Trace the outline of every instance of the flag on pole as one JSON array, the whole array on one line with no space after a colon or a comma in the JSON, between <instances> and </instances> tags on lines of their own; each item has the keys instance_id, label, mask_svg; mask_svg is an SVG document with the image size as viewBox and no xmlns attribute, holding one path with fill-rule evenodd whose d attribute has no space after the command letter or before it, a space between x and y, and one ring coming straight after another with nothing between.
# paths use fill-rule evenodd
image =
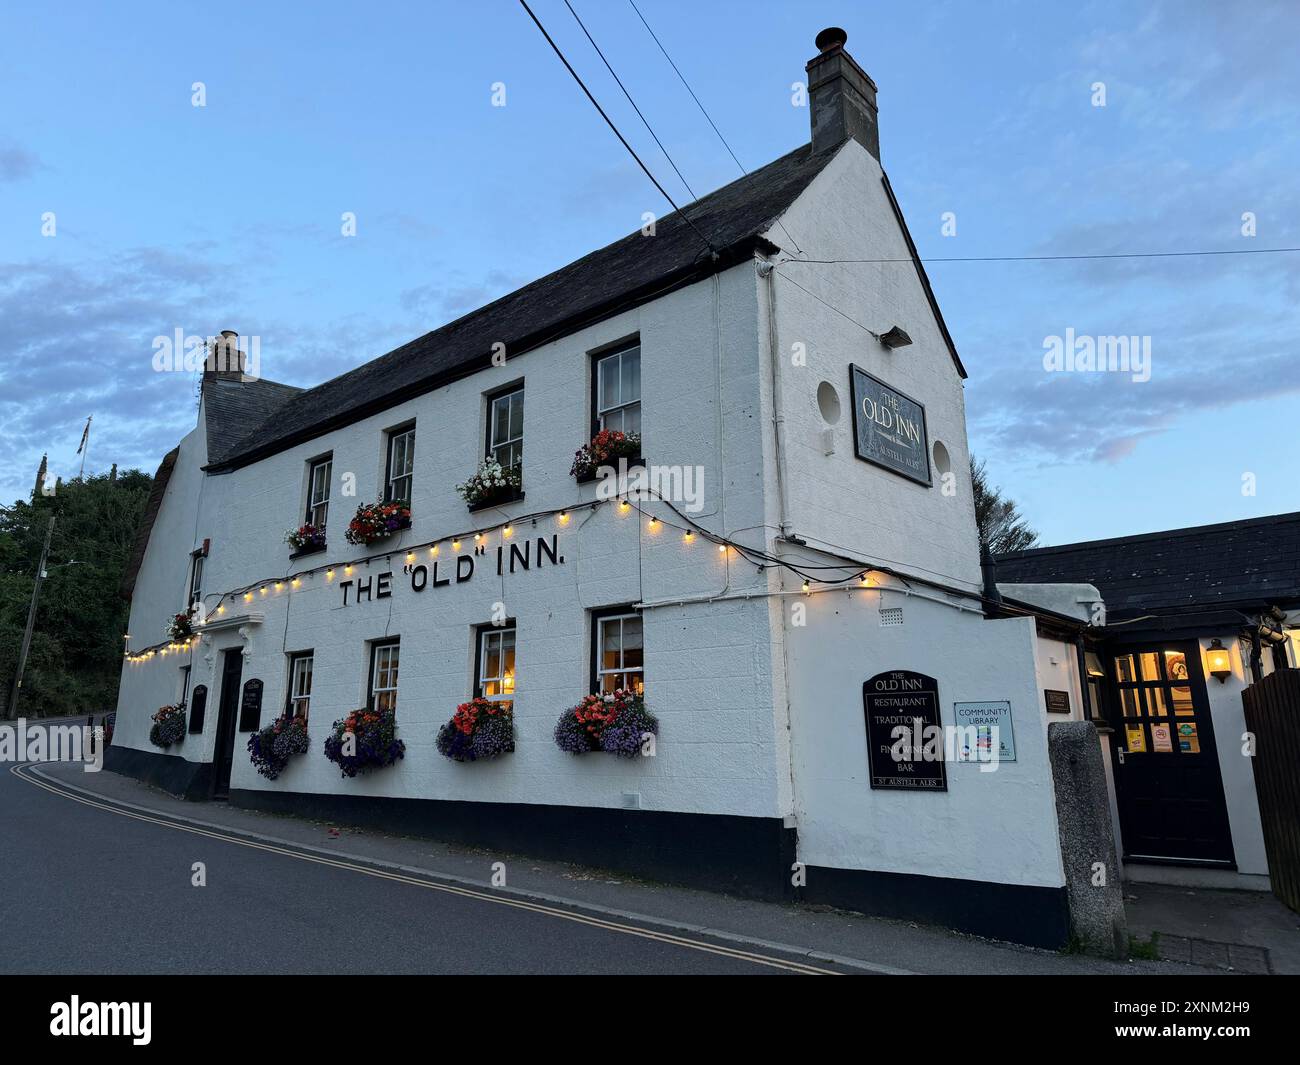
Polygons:
<instances>
[{"instance_id":1,"label":"flag on pole","mask_svg":"<svg viewBox=\"0 0 1300 1065\"><path fill-rule=\"evenodd\" d=\"M76 454L81 454L87 442L90 425L93 415L88 417Z\"/></svg>"}]
</instances>

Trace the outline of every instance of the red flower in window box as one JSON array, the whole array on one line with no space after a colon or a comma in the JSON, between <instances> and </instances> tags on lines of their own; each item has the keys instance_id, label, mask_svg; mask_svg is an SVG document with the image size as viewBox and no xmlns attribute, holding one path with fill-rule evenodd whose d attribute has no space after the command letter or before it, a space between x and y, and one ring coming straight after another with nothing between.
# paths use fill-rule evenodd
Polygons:
<instances>
[{"instance_id":1,"label":"red flower in window box","mask_svg":"<svg viewBox=\"0 0 1300 1065\"><path fill-rule=\"evenodd\" d=\"M575 458L571 467L571 475L583 479L591 477L600 466L615 463L618 458L632 458L639 457L641 453L641 436L636 433L628 434L615 430L601 430L590 441L575 452Z\"/></svg>"},{"instance_id":2,"label":"red flower in window box","mask_svg":"<svg viewBox=\"0 0 1300 1065\"><path fill-rule=\"evenodd\" d=\"M411 526L411 509L405 501L394 501L385 503L360 504L344 536L349 543L359 545L369 545Z\"/></svg>"}]
</instances>

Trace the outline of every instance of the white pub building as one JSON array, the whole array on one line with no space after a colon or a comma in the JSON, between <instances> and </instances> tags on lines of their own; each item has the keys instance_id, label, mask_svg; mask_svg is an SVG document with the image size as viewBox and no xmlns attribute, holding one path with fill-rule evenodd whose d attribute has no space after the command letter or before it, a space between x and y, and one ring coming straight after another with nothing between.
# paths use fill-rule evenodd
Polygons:
<instances>
[{"instance_id":1,"label":"white pub building","mask_svg":"<svg viewBox=\"0 0 1300 1065\"><path fill-rule=\"evenodd\" d=\"M1085 721L1088 693L1080 684L1091 596L1058 586L1055 611L999 598L983 580L968 468L962 366L880 161L875 85L844 49L843 31L825 30L808 70L812 141L673 215L332 380L305 390L245 376L230 332L211 349L196 426L162 462L129 579L131 616L110 765L188 797L340 820L757 896L832 904L1051 947L1065 944L1082 908L1049 753L1049 721ZM640 690L659 730L639 757L569 753L555 743L556 720L587 694ZM347 777L323 753L334 723L360 707L393 711L405 755L390 766ZM514 749L490 760L453 761L434 745L439 729L473 696L511 704ZM311 747L270 780L249 761L249 736L285 715L306 719ZM624 483L573 476L574 453L603 429L641 435ZM994 750L891 755L896 726L916 722L943 730L972 723ZM370 544L344 538L360 503L409 502L410 524ZM457 490L489 455L520 482L471 507ZM185 713L184 736L163 749L150 740L154 713L171 704ZM193 634L167 639L169 622L196 603ZM295 551L284 536L306 524L319 536ZM1110 833L1085 864L1115 862ZM1104 782L1078 803L1107 803Z\"/></svg>"}]
</instances>

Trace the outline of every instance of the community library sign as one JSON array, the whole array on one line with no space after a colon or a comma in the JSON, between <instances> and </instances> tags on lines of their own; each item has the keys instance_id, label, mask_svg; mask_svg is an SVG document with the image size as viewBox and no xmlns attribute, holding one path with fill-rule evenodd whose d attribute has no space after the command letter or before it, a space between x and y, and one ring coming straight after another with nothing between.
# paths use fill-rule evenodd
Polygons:
<instances>
[{"instance_id":1,"label":"community library sign","mask_svg":"<svg viewBox=\"0 0 1300 1065\"><path fill-rule=\"evenodd\" d=\"M491 555L486 546L478 546L470 553L460 553L453 559L435 559L427 563L407 563L402 570L413 593L469 582L477 574L489 569L497 576L562 564L566 560L558 550L558 534L500 544ZM395 574L390 570L371 575L341 580L338 585L344 607L392 597Z\"/></svg>"}]
</instances>

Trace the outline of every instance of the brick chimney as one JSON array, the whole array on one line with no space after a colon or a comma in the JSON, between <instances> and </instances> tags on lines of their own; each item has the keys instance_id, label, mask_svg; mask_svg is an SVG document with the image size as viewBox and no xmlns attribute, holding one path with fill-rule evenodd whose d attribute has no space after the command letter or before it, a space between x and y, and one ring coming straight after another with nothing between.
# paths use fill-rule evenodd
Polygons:
<instances>
[{"instance_id":1,"label":"brick chimney","mask_svg":"<svg viewBox=\"0 0 1300 1065\"><path fill-rule=\"evenodd\" d=\"M233 380L238 381L243 379L245 368L245 353L238 347L238 334L231 330L223 330L219 337L209 341L205 358L204 379Z\"/></svg>"},{"instance_id":2,"label":"brick chimney","mask_svg":"<svg viewBox=\"0 0 1300 1065\"><path fill-rule=\"evenodd\" d=\"M847 32L837 27L829 27L818 34L814 42L820 53L806 65L809 96L813 153L818 153L834 148L850 137L858 141L879 161L880 155L875 84L843 47L847 40Z\"/></svg>"}]
</instances>

